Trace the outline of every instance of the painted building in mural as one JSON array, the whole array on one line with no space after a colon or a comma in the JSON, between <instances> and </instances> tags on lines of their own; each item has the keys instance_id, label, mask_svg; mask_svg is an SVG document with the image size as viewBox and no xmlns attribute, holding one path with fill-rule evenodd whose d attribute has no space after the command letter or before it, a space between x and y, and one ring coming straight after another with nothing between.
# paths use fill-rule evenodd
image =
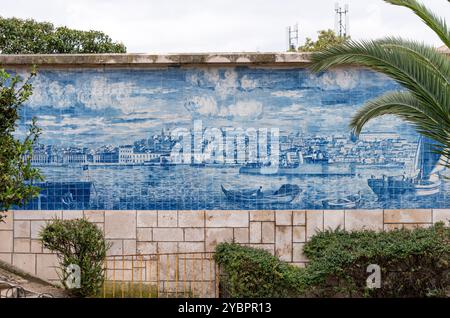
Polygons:
<instances>
[{"instance_id":1,"label":"painted building in mural","mask_svg":"<svg viewBox=\"0 0 450 318\"><path fill-rule=\"evenodd\" d=\"M384 76L362 69L339 69L315 75L302 68L212 67L172 67L161 69L91 69L41 70L33 81L34 93L23 109L20 134L34 115L43 129L42 137L32 156L32 163L41 169L46 181L38 184L42 190L40 195L25 207L31 209L121 209L161 210L232 209L305 209L450 208L450 185L443 177L447 172L439 166L440 158L434 154L428 141L420 138L409 126L394 117L386 117L372 122L357 139L348 128L350 118L365 102L386 92L401 89Z\"/></svg>"}]
</instances>

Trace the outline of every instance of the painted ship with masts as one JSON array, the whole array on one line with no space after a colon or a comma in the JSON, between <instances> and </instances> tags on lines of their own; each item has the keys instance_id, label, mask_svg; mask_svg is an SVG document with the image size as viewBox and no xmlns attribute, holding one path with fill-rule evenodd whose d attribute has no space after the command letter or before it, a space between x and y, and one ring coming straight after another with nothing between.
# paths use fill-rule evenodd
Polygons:
<instances>
[{"instance_id":1,"label":"painted ship with masts","mask_svg":"<svg viewBox=\"0 0 450 318\"><path fill-rule=\"evenodd\" d=\"M294 162L288 162L285 166L279 165L272 165L270 164L266 165L259 163L250 163L240 168L239 173L242 174L248 174L280 176L313 177L330 177L334 176L339 177L350 177L356 175L354 165L346 163L329 163L329 159L320 157L318 158L304 157L301 151L297 151L296 155L298 159Z\"/></svg>"},{"instance_id":2,"label":"painted ship with masts","mask_svg":"<svg viewBox=\"0 0 450 318\"><path fill-rule=\"evenodd\" d=\"M379 178L373 176L368 179L368 185L379 198L390 198L406 194L410 194L421 197L438 194L441 190L442 183L440 175L445 169L446 163L444 157L437 153L434 148L436 144L431 140L424 137L420 137L415 156L413 170L410 174L406 174L399 176L383 176Z\"/></svg>"}]
</instances>

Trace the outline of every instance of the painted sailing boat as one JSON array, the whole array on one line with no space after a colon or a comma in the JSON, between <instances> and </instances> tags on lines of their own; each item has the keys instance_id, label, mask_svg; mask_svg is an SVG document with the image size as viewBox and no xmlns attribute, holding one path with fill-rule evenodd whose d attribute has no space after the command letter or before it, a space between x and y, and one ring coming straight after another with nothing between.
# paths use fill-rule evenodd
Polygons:
<instances>
[{"instance_id":1,"label":"painted sailing boat","mask_svg":"<svg viewBox=\"0 0 450 318\"><path fill-rule=\"evenodd\" d=\"M409 194L413 194L416 196L428 196L438 194L441 189L441 183L440 174L445 168L445 159L440 155L434 151L435 143L428 138L420 137L415 157L413 171L410 175L394 176L387 176L383 175L380 179L373 176L368 180L368 184L375 194L379 197L394 197L398 195Z\"/></svg>"}]
</instances>

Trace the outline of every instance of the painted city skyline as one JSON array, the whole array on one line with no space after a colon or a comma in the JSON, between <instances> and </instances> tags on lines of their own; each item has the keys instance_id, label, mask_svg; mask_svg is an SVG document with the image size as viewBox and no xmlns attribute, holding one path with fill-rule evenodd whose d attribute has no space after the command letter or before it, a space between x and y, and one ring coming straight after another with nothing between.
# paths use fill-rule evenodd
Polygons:
<instances>
[{"instance_id":1,"label":"painted city skyline","mask_svg":"<svg viewBox=\"0 0 450 318\"><path fill-rule=\"evenodd\" d=\"M42 70L33 80L34 92L22 111L22 124L18 133L23 133L25 125L35 115L43 133L33 155L33 163L42 169L47 182L40 203L40 208L143 209L241 209L308 208L447 207L448 184L440 180L427 183L436 173L432 168L425 180L419 180L413 173L426 163L434 168L436 161L425 149L414 129L392 116L379 119L368 125L359 139L354 139L348 128L349 119L366 101L391 90L399 89L398 85L382 75L360 68L338 69L315 75L302 68L259 68L237 67L215 68L174 68L164 69ZM225 130L252 127L263 132L277 129L277 143L252 138L232 139L231 149L213 148L213 142L203 141L199 149L201 153L212 152L221 156L220 161L204 155L199 160L189 149L183 160L175 157L181 141L170 134L181 129L190 135L196 122L202 122L201 135L207 129L215 129L225 144L229 138ZM276 166L264 159L275 152L279 150ZM236 155L238 147L244 149L244 156ZM429 158L420 160L418 154ZM75 187L83 187L77 193Z\"/></svg>"}]
</instances>

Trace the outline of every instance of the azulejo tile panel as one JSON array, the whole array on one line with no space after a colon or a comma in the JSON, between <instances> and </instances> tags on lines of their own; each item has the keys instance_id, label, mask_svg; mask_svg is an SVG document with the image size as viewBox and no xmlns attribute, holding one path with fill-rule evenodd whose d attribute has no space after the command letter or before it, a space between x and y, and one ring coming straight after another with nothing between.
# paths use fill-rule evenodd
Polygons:
<instances>
[{"instance_id":1,"label":"azulejo tile panel","mask_svg":"<svg viewBox=\"0 0 450 318\"><path fill-rule=\"evenodd\" d=\"M33 81L34 93L22 110L22 122L18 133L24 135L26 124L35 116L43 130L39 145L34 150L31 162L45 174L45 182L38 184L41 188L40 196L19 209L56 210L196 210L252 210L259 211L449 208L450 185L442 176L446 171L439 166L439 157L432 152L430 142L419 137L412 128L395 118L387 117L370 123L358 138L352 135L348 127L351 116L368 100L401 87L382 75L358 68L338 69L315 75L303 68L251 67L217 67L209 66L130 69L42 69Z\"/></svg>"}]
</instances>

